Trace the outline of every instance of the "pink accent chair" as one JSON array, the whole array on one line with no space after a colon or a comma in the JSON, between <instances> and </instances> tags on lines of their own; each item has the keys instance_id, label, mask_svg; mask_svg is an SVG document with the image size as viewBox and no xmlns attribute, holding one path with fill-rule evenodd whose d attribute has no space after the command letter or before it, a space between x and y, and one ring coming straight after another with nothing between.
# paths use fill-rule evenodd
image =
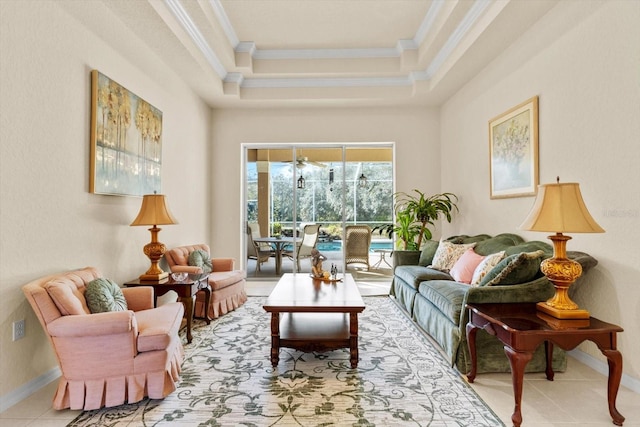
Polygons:
<instances>
[{"instance_id":1,"label":"pink accent chair","mask_svg":"<svg viewBox=\"0 0 640 427\"><path fill-rule=\"evenodd\" d=\"M121 288L129 310L90 314L84 295L86 286L92 280L103 277L93 266L82 269L52 275L35 280L22 287L23 291L48 336L58 360L62 374L52 404L54 409L90 410L138 402L145 398L162 399L174 391L179 379L184 352L178 333L184 311L183 303L170 303L154 308L153 287Z\"/></svg>"},{"instance_id":2,"label":"pink accent chair","mask_svg":"<svg viewBox=\"0 0 640 427\"><path fill-rule=\"evenodd\" d=\"M246 272L242 270L234 270L234 258L212 258L213 271L208 277L208 283L211 289L210 303L208 309L208 318L213 319L232 311L244 304L247 300L245 287L246 279ZM189 266L188 261L190 253L196 250L204 250L207 254L211 253L208 244L197 244L177 247L166 251L164 256L171 272L186 272L192 274L202 274L202 268L195 266ZM194 317L205 318L204 302L205 298L204 292L200 291L196 295L196 300L194 310Z\"/></svg>"}]
</instances>

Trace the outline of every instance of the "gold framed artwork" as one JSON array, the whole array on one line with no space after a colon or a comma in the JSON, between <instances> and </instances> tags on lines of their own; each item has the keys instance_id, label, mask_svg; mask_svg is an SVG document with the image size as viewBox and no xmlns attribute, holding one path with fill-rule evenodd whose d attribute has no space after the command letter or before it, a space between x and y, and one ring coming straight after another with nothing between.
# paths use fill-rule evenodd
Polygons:
<instances>
[{"instance_id":1,"label":"gold framed artwork","mask_svg":"<svg viewBox=\"0 0 640 427\"><path fill-rule=\"evenodd\" d=\"M490 184L490 199L513 197L535 196L538 184L538 97L536 96L514 107L489 121Z\"/></svg>"},{"instance_id":2,"label":"gold framed artwork","mask_svg":"<svg viewBox=\"0 0 640 427\"><path fill-rule=\"evenodd\" d=\"M141 196L145 194L161 193L162 139L162 112L135 94L96 70L91 71L91 139L90 192L96 194Z\"/></svg>"}]
</instances>

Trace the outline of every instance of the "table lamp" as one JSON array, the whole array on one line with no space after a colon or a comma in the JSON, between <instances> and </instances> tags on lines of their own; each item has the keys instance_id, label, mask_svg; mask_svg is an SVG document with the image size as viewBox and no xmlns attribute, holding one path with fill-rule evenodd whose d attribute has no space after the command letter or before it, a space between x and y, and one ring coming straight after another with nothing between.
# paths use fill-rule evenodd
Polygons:
<instances>
[{"instance_id":1,"label":"table lamp","mask_svg":"<svg viewBox=\"0 0 640 427\"><path fill-rule=\"evenodd\" d=\"M560 183L558 177L556 183L539 185L537 197L529 214L519 228L526 230L535 231L556 232L548 237L553 243L554 252L553 257L545 260L541 264L541 271L553 284L555 288L555 294L551 299L537 304L538 310L558 319L588 319L590 315L588 311L580 308L569 298L568 291L572 283L579 278L582 273L582 266L577 262L566 258L566 242L572 238L562 234L566 232L577 233L600 233L605 231L595 221L588 211L582 197L578 183Z\"/></svg>"},{"instance_id":2,"label":"table lamp","mask_svg":"<svg viewBox=\"0 0 640 427\"><path fill-rule=\"evenodd\" d=\"M130 225L133 226L153 226L149 230L151 233L151 242L144 246L143 252L148 256L151 261L151 266L144 274L140 276L140 281L159 281L168 277L168 272L164 272L158 264L167 249L164 244L158 241L158 233L161 229L156 226L160 225L177 224L177 222L170 213L166 205L164 195L154 194L149 195L144 195L140 211L135 219Z\"/></svg>"}]
</instances>

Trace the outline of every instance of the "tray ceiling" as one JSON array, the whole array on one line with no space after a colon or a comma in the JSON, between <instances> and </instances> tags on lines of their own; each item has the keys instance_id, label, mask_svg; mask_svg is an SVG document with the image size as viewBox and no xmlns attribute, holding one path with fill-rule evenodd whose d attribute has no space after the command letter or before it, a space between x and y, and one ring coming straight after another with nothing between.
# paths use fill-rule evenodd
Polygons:
<instances>
[{"instance_id":1,"label":"tray ceiling","mask_svg":"<svg viewBox=\"0 0 640 427\"><path fill-rule=\"evenodd\" d=\"M63 5L89 27L126 51L126 40L119 39L112 25L106 24L104 11L137 34L144 44L178 74L212 107L323 106L416 105L437 106L452 95L556 4L556 0L201 0L101 0L97 2L65 1ZM79 3L91 3L91 8Z\"/></svg>"}]
</instances>

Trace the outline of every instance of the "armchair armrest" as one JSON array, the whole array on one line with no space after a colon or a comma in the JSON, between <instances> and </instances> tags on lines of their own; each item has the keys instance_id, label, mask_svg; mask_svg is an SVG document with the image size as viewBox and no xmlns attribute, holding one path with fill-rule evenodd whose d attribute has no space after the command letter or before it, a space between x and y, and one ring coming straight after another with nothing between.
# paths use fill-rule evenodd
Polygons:
<instances>
[{"instance_id":1,"label":"armchair armrest","mask_svg":"<svg viewBox=\"0 0 640 427\"><path fill-rule=\"evenodd\" d=\"M135 337L137 334L137 323L133 311L129 310L125 311L121 311L100 313L84 315L71 315L63 316L51 322L47 325L47 329L52 337L70 337L101 336L125 333L131 332Z\"/></svg>"},{"instance_id":2,"label":"armchair armrest","mask_svg":"<svg viewBox=\"0 0 640 427\"><path fill-rule=\"evenodd\" d=\"M199 267L195 266L179 265L175 265L171 267L171 272L185 272L191 274L202 274L203 270Z\"/></svg>"},{"instance_id":3,"label":"armchair armrest","mask_svg":"<svg viewBox=\"0 0 640 427\"><path fill-rule=\"evenodd\" d=\"M219 271L232 271L234 268L234 259L232 258L213 258L212 261L213 266L213 270L214 272Z\"/></svg>"},{"instance_id":4,"label":"armchair armrest","mask_svg":"<svg viewBox=\"0 0 640 427\"><path fill-rule=\"evenodd\" d=\"M135 312L148 309L154 308L154 294L153 287L149 286L137 286L135 287L126 287L121 289L126 300L128 309Z\"/></svg>"}]
</instances>

